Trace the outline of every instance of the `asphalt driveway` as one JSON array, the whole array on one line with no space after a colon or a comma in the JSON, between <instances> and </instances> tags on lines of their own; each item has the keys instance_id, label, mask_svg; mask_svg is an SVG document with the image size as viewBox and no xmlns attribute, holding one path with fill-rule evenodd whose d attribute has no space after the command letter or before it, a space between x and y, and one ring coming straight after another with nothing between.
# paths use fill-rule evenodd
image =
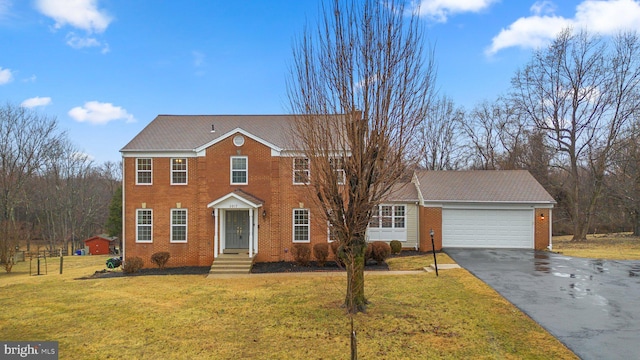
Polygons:
<instances>
[{"instance_id":1,"label":"asphalt driveway","mask_svg":"<svg viewBox=\"0 0 640 360\"><path fill-rule=\"evenodd\" d=\"M444 251L461 266L489 285L557 338L582 359L640 359L640 261L617 261L573 258L552 253L529 250L501 249L448 249Z\"/></svg>"}]
</instances>

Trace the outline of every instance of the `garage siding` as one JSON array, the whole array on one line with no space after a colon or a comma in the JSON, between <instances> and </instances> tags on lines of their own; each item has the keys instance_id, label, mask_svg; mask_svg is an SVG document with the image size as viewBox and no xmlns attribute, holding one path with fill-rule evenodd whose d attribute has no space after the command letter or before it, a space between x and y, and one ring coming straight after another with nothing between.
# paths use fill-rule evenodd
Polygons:
<instances>
[{"instance_id":1,"label":"garage siding","mask_svg":"<svg viewBox=\"0 0 640 360\"><path fill-rule=\"evenodd\" d=\"M443 209L442 216L443 247L494 248L534 248L534 214L532 209Z\"/></svg>"}]
</instances>

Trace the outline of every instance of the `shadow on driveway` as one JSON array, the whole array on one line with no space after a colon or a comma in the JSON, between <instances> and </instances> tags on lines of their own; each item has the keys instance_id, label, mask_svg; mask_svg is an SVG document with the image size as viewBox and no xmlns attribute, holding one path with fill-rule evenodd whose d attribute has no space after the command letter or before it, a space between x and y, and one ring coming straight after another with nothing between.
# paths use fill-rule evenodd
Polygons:
<instances>
[{"instance_id":1,"label":"shadow on driveway","mask_svg":"<svg viewBox=\"0 0 640 360\"><path fill-rule=\"evenodd\" d=\"M446 253L459 264L494 289L562 342L582 359L640 359L640 261L621 261L575 258L544 251L512 249L445 249Z\"/></svg>"}]
</instances>

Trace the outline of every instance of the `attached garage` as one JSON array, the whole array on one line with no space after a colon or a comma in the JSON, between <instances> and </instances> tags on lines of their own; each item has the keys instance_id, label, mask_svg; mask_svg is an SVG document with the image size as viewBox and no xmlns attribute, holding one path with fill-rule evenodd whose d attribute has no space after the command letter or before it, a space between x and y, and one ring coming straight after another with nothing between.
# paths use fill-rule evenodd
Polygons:
<instances>
[{"instance_id":1,"label":"attached garage","mask_svg":"<svg viewBox=\"0 0 640 360\"><path fill-rule=\"evenodd\" d=\"M552 216L552 211L555 201L527 170L499 171L494 170L480 171L425 171L416 171L414 179L419 191L420 202L422 206L420 224L420 249L427 251L431 250L430 231L433 230L436 250L449 247L463 248L512 248L543 249L550 247Z\"/></svg>"},{"instance_id":2,"label":"attached garage","mask_svg":"<svg viewBox=\"0 0 640 360\"><path fill-rule=\"evenodd\" d=\"M479 248L534 248L534 209L452 209L442 208L442 244L443 248L452 247Z\"/></svg>"}]
</instances>

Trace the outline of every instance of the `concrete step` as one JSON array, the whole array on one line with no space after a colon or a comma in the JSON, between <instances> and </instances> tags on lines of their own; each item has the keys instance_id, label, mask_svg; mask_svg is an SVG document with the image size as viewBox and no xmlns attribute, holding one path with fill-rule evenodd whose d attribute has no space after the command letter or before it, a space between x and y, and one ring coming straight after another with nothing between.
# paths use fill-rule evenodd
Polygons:
<instances>
[{"instance_id":1,"label":"concrete step","mask_svg":"<svg viewBox=\"0 0 640 360\"><path fill-rule=\"evenodd\" d=\"M249 274L253 263L253 258L249 258L247 254L241 254L220 254L213 262L210 270L210 274L218 275L241 274Z\"/></svg>"}]
</instances>

